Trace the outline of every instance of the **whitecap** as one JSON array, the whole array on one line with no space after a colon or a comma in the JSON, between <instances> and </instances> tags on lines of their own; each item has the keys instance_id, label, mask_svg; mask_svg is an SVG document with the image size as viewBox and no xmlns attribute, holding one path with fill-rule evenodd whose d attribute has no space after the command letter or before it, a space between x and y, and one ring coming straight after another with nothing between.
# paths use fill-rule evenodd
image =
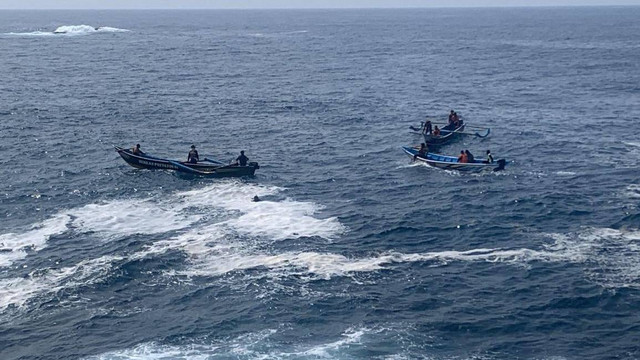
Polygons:
<instances>
[{"instance_id":1,"label":"whitecap","mask_svg":"<svg viewBox=\"0 0 640 360\"><path fill-rule=\"evenodd\" d=\"M99 258L82 261L73 266L56 269L52 268L48 269L41 269L33 271L26 277L0 279L0 310L3 310L10 306L23 307L33 298L47 294L54 294L63 289L68 289L93 283L104 277L111 268L113 262L122 259L121 257L111 256L104 256Z\"/></svg>"},{"instance_id":2,"label":"whitecap","mask_svg":"<svg viewBox=\"0 0 640 360\"><path fill-rule=\"evenodd\" d=\"M84 35L96 33L128 32L131 30L106 26L100 27L96 27L88 25L64 25L59 27L52 31L45 31L21 32L18 33L14 32L6 33L6 35L23 36L41 36L45 37L54 36L65 36Z\"/></svg>"},{"instance_id":3,"label":"whitecap","mask_svg":"<svg viewBox=\"0 0 640 360\"><path fill-rule=\"evenodd\" d=\"M47 242L51 236L62 234L67 231L71 218L65 214L59 214L40 223L32 225L30 229L25 232L19 233L10 233L0 234L0 267L6 267L11 265L16 261L20 260L26 257L29 251L39 251L47 246Z\"/></svg>"},{"instance_id":4,"label":"whitecap","mask_svg":"<svg viewBox=\"0 0 640 360\"><path fill-rule=\"evenodd\" d=\"M172 208L171 205L157 203L147 200L128 199L106 202L98 204L90 204L69 211L66 213L74 217L73 226L77 227L81 232L99 232L110 237L119 236L119 237L136 234L158 234L185 228L200 219L200 215L185 215L181 213L180 209Z\"/></svg>"}]
</instances>

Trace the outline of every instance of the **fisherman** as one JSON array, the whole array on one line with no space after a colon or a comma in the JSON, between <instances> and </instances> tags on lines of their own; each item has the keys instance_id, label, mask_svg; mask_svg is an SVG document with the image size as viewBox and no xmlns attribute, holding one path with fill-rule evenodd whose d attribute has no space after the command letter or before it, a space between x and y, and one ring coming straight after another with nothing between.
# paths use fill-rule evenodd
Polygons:
<instances>
[{"instance_id":1,"label":"fisherman","mask_svg":"<svg viewBox=\"0 0 640 360\"><path fill-rule=\"evenodd\" d=\"M438 127L436 124L433 132L433 136L439 136L441 135L441 131Z\"/></svg>"},{"instance_id":2,"label":"fisherman","mask_svg":"<svg viewBox=\"0 0 640 360\"><path fill-rule=\"evenodd\" d=\"M258 202L262 200L257 196L259 195L255 195L252 200L254 202Z\"/></svg>"},{"instance_id":3,"label":"fisherman","mask_svg":"<svg viewBox=\"0 0 640 360\"><path fill-rule=\"evenodd\" d=\"M199 160L199 156L197 151L195 145L191 145L191 149L188 154L188 157L187 162L194 164L198 162Z\"/></svg>"},{"instance_id":4,"label":"fisherman","mask_svg":"<svg viewBox=\"0 0 640 360\"><path fill-rule=\"evenodd\" d=\"M427 151L428 153L428 148L425 143L421 143L420 148L418 151L418 153L413 156L413 161L415 161L416 160L418 156L423 158L426 157Z\"/></svg>"},{"instance_id":5,"label":"fisherman","mask_svg":"<svg viewBox=\"0 0 640 360\"><path fill-rule=\"evenodd\" d=\"M449 116L448 120L448 124L450 127L453 123L454 125L454 117L455 113L454 110L451 110Z\"/></svg>"},{"instance_id":6,"label":"fisherman","mask_svg":"<svg viewBox=\"0 0 640 360\"><path fill-rule=\"evenodd\" d=\"M135 147L132 148L132 153L135 155L144 155L140 148L140 144L136 144Z\"/></svg>"},{"instance_id":7,"label":"fisherman","mask_svg":"<svg viewBox=\"0 0 640 360\"><path fill-rule=\"evenodd\" d=\"M475 161L473 154L472 153L471 154L469 150L465 150L465 153L467 157L467 162L472 163L476 162Z\"/></svg>"},{"instance_id":8,"label":"fisherman","mask_svg":"<svg viewBox=\"0 0 640 360\"><path fill-rule=\"evenodd\" d=\"M468 159L466 153L465 154L464 150L461 150L460 156L458 158L458 162L461 163L467 163L468 161Z\"/></svg>"},{"instance_id":9,"label":"fisherman","mask_svg":"<svg viewBox=\"0 0 640 360\"><path fill-rule=\"evenodd\" d=\"M453 115L453 119L454 129L458 128L461 124L460 118L458 116L456 112L454 112Z\"/></svg>"},{"instance_id":10,"label":"fisherman","mask_svg":"<svg viewBox=\"0 0 640 360\"><path fill-rule=\"evenodd\" d=\"M432 134L432 125L431 121L427 120L424 125L422 133L425 134Z\"/></svg>"},{"instance_id":11,"label":"fisherman","mask_svg":"<svg viewBox=\"0 0 640 360\"><path fill-rule=\"evenodd\" d=\"M238 165L239 164L241 166L246 166L249 159L244 155L244 151L243 149L240 153L240 154L236 159L236 163L234 164Z\"/></svg>"},{"instance_id":12,"label":"fisherman","mask_svg":"<svg viewBox=\"0 0 640 360\"><path fill-rule=\"evenodd\" d=\"M487 159L483 162L489 164L490 164L494 162L493 156L492 155L490 151L491 150L487 150L486 152L487 156Z\"/></svg>"}]
</instances>

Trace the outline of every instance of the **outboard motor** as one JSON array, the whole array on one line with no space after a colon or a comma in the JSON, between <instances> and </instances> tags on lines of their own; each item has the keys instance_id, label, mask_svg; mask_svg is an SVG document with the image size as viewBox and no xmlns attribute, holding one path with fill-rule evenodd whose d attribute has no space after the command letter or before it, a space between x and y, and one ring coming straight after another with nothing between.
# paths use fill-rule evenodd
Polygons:
<instances>
[{"instance_id":1,"label":"outboard motor","mask_svg":"<svg viewBox=\"0 0 640 360\"><path fill-rule=\"evenodd\" d=\"M249 162L248 165L250 167L255 167L253 168L258 169L260 168L258 162Z\"/></svg>"},{"instance_id":2,"label":"outboard motor","mask_svg":"<svg viewBox=\"0 0 640 360\"><path fill-rule=\"evenodd\" d=\"M498 167L493 170L494 171L499 171L504 170L504 169L506 165L506 160L504 159L500 159L498 160L497 161Z\"/></svg>"}]
</instances>

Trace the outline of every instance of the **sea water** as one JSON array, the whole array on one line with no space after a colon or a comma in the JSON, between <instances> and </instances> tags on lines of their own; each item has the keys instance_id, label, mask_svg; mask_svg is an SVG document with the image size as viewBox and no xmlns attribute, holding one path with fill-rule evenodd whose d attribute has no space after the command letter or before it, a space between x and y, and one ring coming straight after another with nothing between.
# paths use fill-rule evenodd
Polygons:
<instances>
[{"instance_id":1,"label":"sea water","mask_svg":"<svg viewBox=\"0 0 640 360\"><path fill-rule=\"evenodd\" d=\"M209 11L2 11L0 19L0 359L631 359L640 357L640 172L640 42L640 7L591 7L585 8ZM483 139L470 135L439 150L451 156L468 149L481 159L486 150L509 162L505 171L478 175L439 170L411 163L400 147L422 141L408 130L429 117L442 124L452 108L471 126L491 128L491 135ZM171 172L140 170L125 165L111 145L136 145L156 156L185 159L191 143L205 156L229 162L242 150L261 167L253 178L229 180L179 177Z\"/></svg>"}]
</instances>

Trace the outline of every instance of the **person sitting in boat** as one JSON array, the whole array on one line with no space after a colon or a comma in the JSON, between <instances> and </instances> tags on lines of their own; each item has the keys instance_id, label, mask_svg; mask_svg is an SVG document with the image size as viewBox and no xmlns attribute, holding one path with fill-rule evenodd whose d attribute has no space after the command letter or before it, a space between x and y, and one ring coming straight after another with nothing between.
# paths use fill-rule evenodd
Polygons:
<instances>
[{"instance_id":1,"label":"person sitting in boat","mask_svg":"<svg viewBox=\"0 0 640 360\"><path fill-rule=\"evenodd\" d=\"M441 135L441 131L438 127L436 124L433 132L433 136L439 136Z\"/></svg>"},{"instance_id":2,"label":"person sitting in boat","mask_svg":"<svg viewBox=\"0 0 640 360\"><path fill-rule=\"evenodd\" d=\"M461 163L466 163L468 162L468 158L464 150L461 150L461 152L458 158L458 162Z\"/></svg>"},{"instance_id":3,"label":"person sitting in boat","mask_svg":"<svg viewBox=\"0 0 640 360\"><path fill-rule=\"evenodd\" d=\"M469 150L465 150L465 154L467 157L467 162L472 163L476 162L475 161L475 159L473 155Z\"/></svg>"},{"instance_id":4,"label":"person sitting in boat","mask_svg":"<svg viewBox=\"0 0 640 360\"><path fill-rule=\"evenodd\" d=\"M199 156L197 151L195 145L191 145L191 149L188 154L188 157L187 162L194 164L198 162L199 160Z\"/></svg>"},{"instance_id":5,"label":"person sitting in boat","mask_svg":"<svg viewBox=\"0 0 640 360\"><path fill-rule=\"evenodd\" d=\"M425 143L421 143L420 148L418 151L418 153L413 156L413 160L415 161L418 156L423 158L426 157L427 151L428 153L428 148Z\"/></svg>"},{"instance_id":6,"label":"person sitting in boat","mask_svg":"<svg viewBox=\"0 0 640 360\"><path fill-rule=\"evenodd\" d=\"M136 144L135 147L132 148L132 153L135 155L144 155L140 148L140 144Z\"/></svg>"},{"instance_id":7,"label":"person sitting in boat","mask_svg":"<svg viewBox=\"0 0 640 360\"><path fill-rule=\"evenodd\" d=\"M461 124L461 121L456 112L453 112L453 119L454 129L458 128Z\"/></svg>"},{"instance_id":8,"label":"person sitting in boat","mask_svg":"<svg viewBox=\"0 0 640 360\"><path fill-rule=\"evenodd\" d=\"M432 134L432 125L431 121L427 120L424 125L422 133L425 134Z\"/></svg>"},{"instance_id":9,"label":"person sitting in boat","mask_svg":"<svg viewBox=\"0 0 640 360\"><path fill-rule=\"evenodd\" d=\"M238 165L238 164L241 166L246 166L248 161L249 160L247 156L244 155L244 150L240 152L240 156L237 157L236 160L235 164Z\"/></svg>"},{"instance_id":10,"label":"person sitting in boat","mask_svg":"<svg viewBox=\"0 0 640 360\"><path fill-rule=\"evenodd\" d=\"M454 110L451 110L449 116L448 120L448 124L449 126L453 126L454 122L454 114L455 114Z\"/></svg>"},{"instance_id":11,"label":"person sitting in boat","mask_svg":"<svg viewBox=\"0 0 640 360\"><path fill-rule=\"evenodd\" d=\"M487 159L483 162L489 164L490 164L494 162L493 156L492 155L490 151L491 150L487 150L486 152L487 156Z\"/></svg>"}]
</instances>

